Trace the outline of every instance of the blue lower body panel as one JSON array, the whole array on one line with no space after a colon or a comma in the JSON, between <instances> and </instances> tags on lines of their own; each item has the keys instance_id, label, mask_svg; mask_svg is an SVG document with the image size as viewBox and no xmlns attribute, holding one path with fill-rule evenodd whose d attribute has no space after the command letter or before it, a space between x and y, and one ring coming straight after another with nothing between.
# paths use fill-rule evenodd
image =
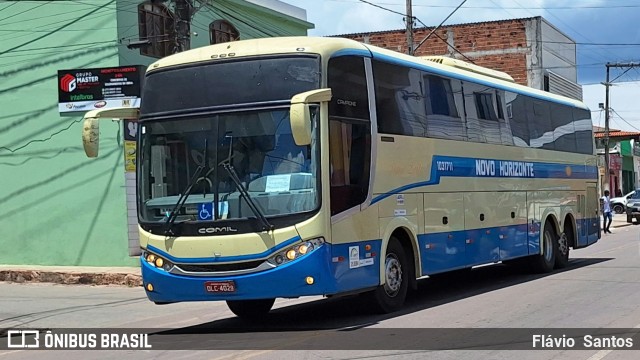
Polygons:
<instances>
[{"instance_id":1,"label":"blue lower body panel","mask_svg":"<svg viewBox=\"0 0 640 360\"><path fill-rule=\"evenodd\" d=\"M582 219L577 222L577 244L576 248L586 247L598 241L600 237L600 218L585 218L587 219Z\"/></svg>"},{"instance_id":2,"label":"blue lower body panel","mask_svg":"<svg viewBox=\"0 0 640 360\"><path fill-rule=\"evenodd\" d=\"M314 295L334 294L337 290L335 280L331 275L331 244L325 244L312 252L300 258L270 270L244 275L220 277L202 277L175 275L156 268L141 259L143 283L148 297L151 301L163 303L168 302L234 300L241 300L271 298L285 298ZM205 285L207 281L229 281L234 281L236 290L232 293L215 293L207 292ZM310 276L315 279L312 285L308 285L305 279ZM153 284L153 291L147 291L147 284Z\"/></svg>"}]
</instances>

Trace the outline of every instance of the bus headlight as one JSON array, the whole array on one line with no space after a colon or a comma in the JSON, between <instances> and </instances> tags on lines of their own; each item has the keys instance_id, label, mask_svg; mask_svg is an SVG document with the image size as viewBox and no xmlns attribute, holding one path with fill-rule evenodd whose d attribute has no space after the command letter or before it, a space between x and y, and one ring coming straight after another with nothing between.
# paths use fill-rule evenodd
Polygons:
<instances>
[{"instance_id":1,"label":"bus headlight","mask_svg":"<svg viewBox=\"0 0 640 360\"><path fill-rule=\"evenodd\" d=\"M173 265L171 262L155 254L151 253L147 251L143 251L142 256L148 264L154 267L168 272L172 269Z\"/></svg>"},{"instance_id":2,"label":"bus headlight","mask_svg":"<svg viewBox=\"0 0 640 360\"><path fill-rule=\"evenodd\" d=\"M319 248L325 242L323 238L315 238L293 246L283 250L277 253L270 257L267 261L272 264L278 266L301 257L310 253Z\"/></svg>"}]
</instances>

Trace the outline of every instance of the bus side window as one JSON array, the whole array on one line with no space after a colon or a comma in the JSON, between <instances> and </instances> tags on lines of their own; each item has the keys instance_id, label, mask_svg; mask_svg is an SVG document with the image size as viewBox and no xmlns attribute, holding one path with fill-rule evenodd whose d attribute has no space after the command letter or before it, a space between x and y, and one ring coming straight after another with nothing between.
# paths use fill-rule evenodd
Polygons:
<instances>
[{"instance_id":1,"label":"bus side window","mask_svg":"<svg viewBox=\"0 0 640 360\"><path fill-rule=\"evenodd\" d=\"M364 123L360 124L331 119L329 124L330 130L330 172L331 194L331 213L334 215L364 202L368 193L371 143L370 126Z\"/></svg>"},{"instance_id":2,"label":"bus side window","mask_svg":"<svg viewBox=\"0 0 640 360\"><path fill-rule=\"evenodd\" d=\"M371 129L368 96L364 62L363 57L351 56L342 56L330 59L328 70L328 85L332 90L333 95L329 107L329 135L330 139L329 150L330 154L331 214L334 215L363 203L367 196L369 183L371 155Z\"/></svg>"}]
</instances>

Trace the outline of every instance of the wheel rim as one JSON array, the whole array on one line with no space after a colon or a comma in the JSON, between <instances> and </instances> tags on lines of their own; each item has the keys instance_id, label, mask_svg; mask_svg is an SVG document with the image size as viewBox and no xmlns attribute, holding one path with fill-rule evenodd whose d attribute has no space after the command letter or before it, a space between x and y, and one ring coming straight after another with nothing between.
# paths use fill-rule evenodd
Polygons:
<instances>
[{"instance_id":1,"label":"wheel rim","mask_svg":"<svg viewBox=\"0 0 640 360\"><path fill-rule=\"evenodd\" d=\"M569 249L568 244L568 239L566 234L564 233L563 233L558 240L558 249L560 254L565 255L567 254Z\"/></svg>"},{"instance_id":2,"label":"wheel rim","mask_svg":"<svg viewBox=\"0 0 640 360\"><path fill-rule=\"evenodd\" d=\"M400 262L395 254L390 254L386 256L385 265L385 282L384 289L386 293L389 297L395 297L399 292L401 287L402 281L402 268Z\"/></svg>"},{"instance_id":3,"label":"wheel rim","mask_svg":"<svg viewBox=\"0 0 640 360\"><path fill-rule=\"evenodd\" d=\"M544 254L544 258L546 262L551 262L553 257L553 253L552 238L551 234L549 231L545 231L544 234L544 250L543 248Z\"/></svg>"}]
</instances>

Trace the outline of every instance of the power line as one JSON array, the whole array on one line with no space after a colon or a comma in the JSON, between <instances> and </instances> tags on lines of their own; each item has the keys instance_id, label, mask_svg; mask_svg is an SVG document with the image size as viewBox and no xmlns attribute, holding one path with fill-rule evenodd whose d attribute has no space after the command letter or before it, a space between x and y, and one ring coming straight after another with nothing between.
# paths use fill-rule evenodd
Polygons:
<instances>
[{"instance_id":1,"label":"power line","mask_svg":"<svg viewBox=\"0 0 640 360\"><path fill-rule=\"evenodd\" d=\"M629 67L619 75L610 81L611 83L618 79L628 72L633 68L635 67Z\"/></svg>"},{"instance_id":2,"label":"power line","mask_svg":"<svg viewBox=\"0 0 640 360\"><path fill-rule=\"evenodd\" d=\"M373 3L363 0L359 0L359 2L367 4L383 10L400 15L404 17L405 17L408 15L403 13L389 9ZM391 4L394 5L399 5L397 4Z\"/></svg>"},{"instance_id":3,"label":"power line","mask_svg":"<svg viewBox=\"0 0 640 360\"><path fill-rule=\"evenodd\" d=\"M627 8L638 8L640 5L623 5L601 6L586 5L588 6L571 6L541 7L515 7L505 6L500 8L504 9L519 10L519 9L532 10L565 10L588 9L604 9ZM456 6L450 5L432 5L414 4L413 7L442 8L453 8ZM464 7L466 9L495 9L491 6L472 5ZM378 5L398 6L403 5L402 3L382 2L377 2ZM359 2L362 0L329 0L327 1L353 3Z\"/></svg>"},{"instance_id":4,"label":"power line","mask_svg":"<svg viewBox=\"0 0 640 360\"><path fill-rule=\"evenodd\" d=\"M101 9L114 3L117 0L112 0L107 3L89 12L77 19L75 19L56 29L48 33L26 42L15 46L7 50L0 52L0 56L7 53L18 49L40 40L51 35L56 32L74 24L78 19L89 16Z\"/></svg>"},{"instance_id":5,"label":"power line","mask_svg":"<svg viewBox=\"0 0 640 360\"><path fill-rule=\"evenodd\" d=\"M11 3L5 7L1 9L0 8L0 12L5 10L17 4L17 0L16 2Z\"/></svg>"},{"instance_id":6,"label":"power line","mask_svg":"<svg viewBox=\"0 0 640 360\"><path fill-rule=\"evenodd\" d=\"M431 31L431 33L426 36L415 48L416 50L436 31L461 7L468 0L463 0L444 20L437 26Z\"/></svg>"},{"instance_id":7,"label":"power line","mask_svg":"<svg viewBox=\"0 0 640 360\"><path fill-rule=\"evenodd\" d=\"M444 39L439 35L437 33L433 32L433 33L436 37L444 42L447 46L455 51L463 57L468 61L475 64L475 62L460 51L454 46L450 44ZM416 17L415 19L423 25L423 26L427 27L421 20Z\"/></svg>"},{"instance_id":8,"label":"power line","mask_svg":"<svg viewBox=\"0 0 640 360\"><path fill-rule=\"evenodd\" d=\"M74 124L78 123L84 119L80 118L72 121L67 127L60 130L54 133L53 133L46 138L44 139L37 139L31 140L28 142L16 148L12 149L2 146L0 149L4 149L12 153L16 153L15 152L28 146L33 143L41 142L45 142L51 139L55 136L61 133L70 129Z\"/></svg>"},{"instance_id":9,"label":"power line","mask_svg":"<svg viewBox=\"0 0 640 360\"><path fill-rule=\"evenodd\" d=\"M78 49L66 50L65 53L74 52L73 54L68 54L64 56L44 61L39 63L33 64L4 72L0 73L0 78L11 76L22 72L27 71L61 62L63 61L76 59L82 56L95 53L100 52L107 50L112 49L112 46L104 46L100 47ZM26 61L32 63L34 60L28 60ZM14 65L17 63L13 63L10 65ZM82 52L75 52L80 51Z\"/></svg>"},{"instance_id":10,"label":"power line","mask_svg":"<svg viewBox=\"0 0 640 360\"><path fill-rule=\"evenodd\" d=\"M631 124L626 120L617 112L612 108L610 110L618 116L621 120L634 129L638 131L640 131L640 129L639 129Z\"/></svg>"},{"instance_id":11,"label":"power line","mask_svg":"<svg viewBox=\"0 0 640 360\"><path fill-rule=\"evenodd\" d=\"M52 2L53 1L48 1L48 2L38 5L32 8L27 9L23 11L16 13L4 18L0 19L0 21L2 21L19 15L36 9L43 6L48 4Z\"/></svg>"},{"instance_id":12,"label":"power line","mask_svg":"<svg viewBox=\"0 0 640 360\"><path fill-rule=\"evenodd\" d=\"M136 12L128 10L138 5L134 5L128 8L115 9L111 8L103 8L110 4L104 4L100 6L94 4L93 7L98 10L90 17L85 17L88 15L83 15L73 20L77 24L86 21L94 22L98 18L106 16L112 16L114 11L116 12L128 12L138 14ZM53 18L70 15L70 14L83 12L88 9L79 9L81 10L67 11L62 13L50 14L46 16L30 18L30 21L45 18ZM44 29L48 31L47 27L67 22L69 20L65 19L66 20L60 20L45 24L36 27L33 29ZM28 36L31 33L27 32L20 35L16 35L12 33L7 34L1 39L8 39L15 40L22 37ZM16 23L4 24L2 26L13 24L23 24L25 21L17 21ZM57 29L54 31L60 31L63 29Z\"/></svg>"},{"instance_id":13,"label":"power line","mask_svg":"<svg viewBox=\"0 0 640 360\"><path fill-rule=\"evenodd\" d=\"M24 52L42 50L57 49L69 47L75 47L89 45L94 45L110 43L115 43L118 41L116 40L107 40L105 41L101 41L84 43L80 43L65 45L61 45L44 47L27 49L22 49L13 51L13 53L22 52ZM69 50L64 50L67 51Z\"/></svg>"}]
</instances>

